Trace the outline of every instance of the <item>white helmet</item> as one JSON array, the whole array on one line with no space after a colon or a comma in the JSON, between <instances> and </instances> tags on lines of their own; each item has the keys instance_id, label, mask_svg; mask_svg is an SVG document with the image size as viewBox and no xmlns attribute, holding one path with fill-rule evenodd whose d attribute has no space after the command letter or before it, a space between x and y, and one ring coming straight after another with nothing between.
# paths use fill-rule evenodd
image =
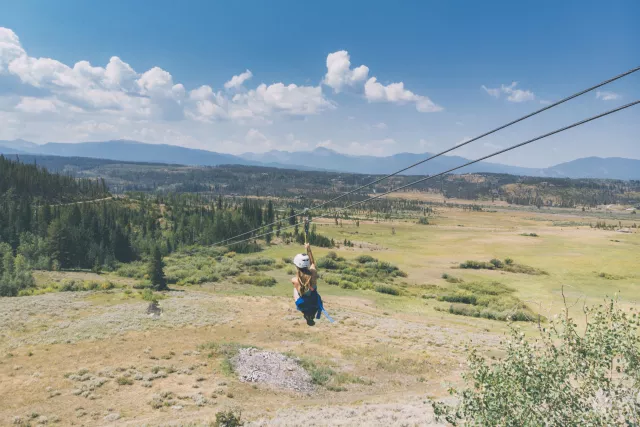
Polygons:
<instances>
[{"instance_id":1,"label":"white helmet","mask_svg":"<svg viewBox=\"0 0 640 427\"><path fill-rule=\"evenodd\" d=\"M294 258L293 263L299 268L306 268L310 266L310 260L308 255L306 254L297 254Z\"/></svg>"}]
</instances>

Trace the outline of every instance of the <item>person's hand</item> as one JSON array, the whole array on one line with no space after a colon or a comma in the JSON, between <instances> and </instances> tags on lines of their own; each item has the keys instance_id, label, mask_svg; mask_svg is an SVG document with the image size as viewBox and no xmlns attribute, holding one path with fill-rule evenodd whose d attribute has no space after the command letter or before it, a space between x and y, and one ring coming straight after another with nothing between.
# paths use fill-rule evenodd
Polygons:
<instances>
[{"instance_id":1,"label":"person's hand","mask_svg":"<svg viewBox=\"0 0 640 427\"><path fill-rule=\"evenodd\" d=\"M309 243L305 243L305 249L309 250L308 249L310 248L310 244Z\"/></svg>"}]
</instances>

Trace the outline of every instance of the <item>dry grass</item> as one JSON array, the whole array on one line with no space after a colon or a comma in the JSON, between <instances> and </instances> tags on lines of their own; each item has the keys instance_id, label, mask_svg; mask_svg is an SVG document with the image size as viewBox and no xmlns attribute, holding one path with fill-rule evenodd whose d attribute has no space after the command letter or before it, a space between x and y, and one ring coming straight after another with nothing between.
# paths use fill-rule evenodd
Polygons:
<instances>
[{"instance_id":1,"label":"dry grass","mask_svg":"<svg viewBox=\"0 0 640 427\"><path fill-rule=\"evenodd\" d=\"M560 309L562 284L571 304L580 298L574 309L579 310L584 299L590 304L619 290L628 305L639 299L637 263L640 235L578 227L553 226L553 221L590 222L576 212L560 213L514 211L472 212L446 208L430 219L429 227L417 225L415 218L389 223L360 220L360 228L345 220L340 228L328 221L319 223L318 232L338 240L364 241L363 248L338 249L339 255L351 260L364 253L399 266L409 277L396 277L391 285L400 291L398 296L367 290L344 289L320 283L320 292L336 324L323 319L310 329L293 306L289 276L283 267L261 273L277 280L273 287L251 286L231 279L176 288L159 302L164 314L152 319L144 312L148 303L120 288L105 292L69 292L0 300L0 425L10 425L16 416L35 425L40 416L64 424L106 425L115 421L122 425L156 425L171 421L182 424L212 422L219 411L242 410L242 418L256 425L295 425L295 421L326 419L342 425L364 424L399 425L406 423L424 425L432 422L424 398L444 396L450 383L459 381L464 362L464 346L470 340L488 355L504 335L505 323L448 314L449 302L420 298L427 293L453 291L461 285L499 282L532 310L552 314ZM306 358L309 370L320 385L312 397L294 395L286 391L265 392L225 371L223 343L247 345ZM516 274L497 270L451 270L465 260L486 260L512 258L524 265L547 271L549 275ZM270 247L260 255L278 260L301 251L299 245ZM39 282L61 279L94 280L90 273L39 273ZM100 275L125 287L132 285L129 279ZM527 231L541 237L526 239L518 234ZM442 277L443 272L455 272L455 280ZM328 251L319 248L314 255L323 257ZM529 334L534 326L526 324L523 329Z\"/></svg>"}]
</instances>

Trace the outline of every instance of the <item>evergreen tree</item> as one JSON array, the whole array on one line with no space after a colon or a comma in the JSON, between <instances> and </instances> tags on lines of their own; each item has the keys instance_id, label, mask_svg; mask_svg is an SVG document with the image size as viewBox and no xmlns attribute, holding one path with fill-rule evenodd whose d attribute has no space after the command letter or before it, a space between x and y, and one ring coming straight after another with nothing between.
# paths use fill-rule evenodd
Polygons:
<instances>
[{"instance_id":1,"label":"evergreen tree","mask_svg":"<svg viewBox=\"0 0 640 427\"><path fill-rule=\"evenodd\" d=\"M161 253L160 248L156 245L153 249L148 274L154 290L159 291L167 290L168 289L164 272L164 264Z\"/></svg>"}]
</instances>

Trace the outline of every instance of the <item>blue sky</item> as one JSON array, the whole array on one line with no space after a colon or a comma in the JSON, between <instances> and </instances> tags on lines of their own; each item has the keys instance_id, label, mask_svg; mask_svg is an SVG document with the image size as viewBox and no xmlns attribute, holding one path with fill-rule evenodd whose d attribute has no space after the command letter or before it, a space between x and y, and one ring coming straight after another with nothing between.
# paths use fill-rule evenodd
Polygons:
<instances>
[{"instance_id":1,"label":"blue sky","mask_svg":"<svg viewBox=\"0 0 640 427\"><path fill-rule=\"evenodd\" d=\"M21 138L37 142L76 142L124 138L235 153L276 149L309 150L321 146L352 154L388 155L398 152L432 152L442 150L574 92L640 64L640 2L631 0L613 1L466 2L460 1L381 2L347 1L300 2L292 1L197 2L139 1L88 2L63 0L54 2L0 2L0 139ZM540 167L590 155L640 158L640 106L494 159L502 163ZM640 98L640 72L552 111L459 150L459 155L477 157L597 113Z\"/></svg>"}]
</instances>

